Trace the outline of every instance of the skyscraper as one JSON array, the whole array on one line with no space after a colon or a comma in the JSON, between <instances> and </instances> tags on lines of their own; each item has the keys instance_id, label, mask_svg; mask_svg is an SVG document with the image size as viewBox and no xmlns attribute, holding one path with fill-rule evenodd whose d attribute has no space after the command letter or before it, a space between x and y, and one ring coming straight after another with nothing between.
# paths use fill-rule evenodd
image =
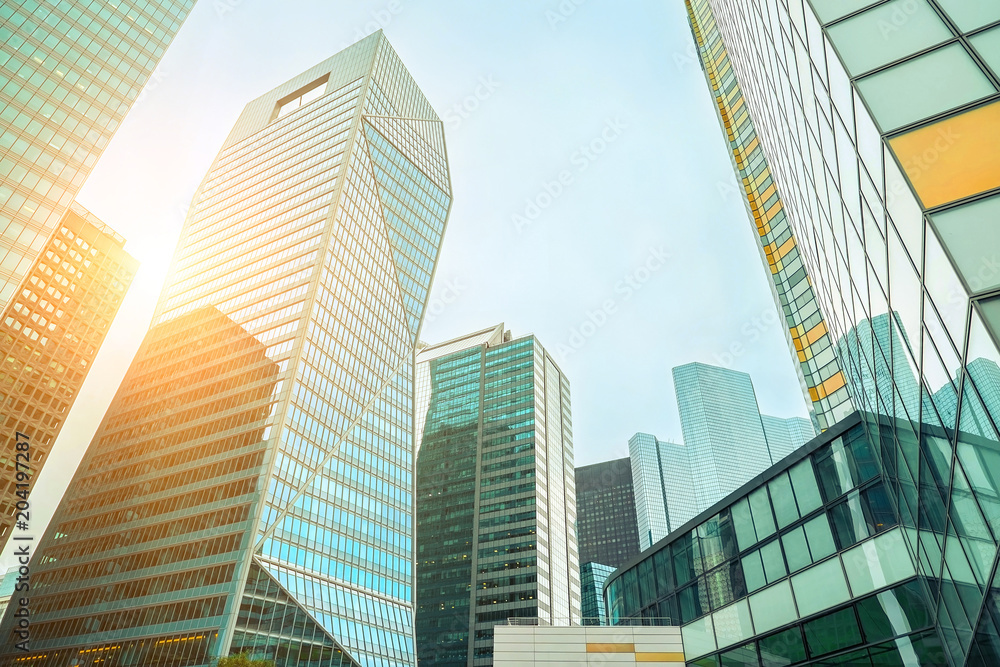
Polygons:
<instances>
[{"instance_id":1,"label":"skyscraper","mask_svg":"<svg viewBox=\"0 0 1000 667\"><path fill-rule=\"evenodd\" d=\"M764 415L760 416L773 461L776 462L788 455L813 438L816 434L812 425L809 420L799 417L794 417L785 419Z\"/></svg>"},{"instance_id":2,"label":"skyscraper","mask_svg":"<svg viewBox=\"0 0 1000 667\"><path fill-rule=\"evenodd\" d=\"M7 543L15 522L16 504L24 498L31 484L17 478L26 468L17 466L17 433L27 437L28 468L35 477L46 463L53 444L105 338L137 268L137 262L123 250L124 239L79 205L74 203L28 273L19 292L9 302L0 321L0 421L6 431L0 479L0 547Z\"/></svg>"},{"instance_id":3,"label":"skyscraper","mask_svg":"<svg viewBox=\"0 0 1000 667\"><path fill-rule=\"evenodd\" d=\"M136 99L196 0L121 1L81 0L70 3L44 3L14 0L0 4L0 141L0 309L5 308L57 226L124 117Z\"/></svg>"},{"instance_id":4,"label":"skyscraper","mask_svg":"<svg viewBox=\"0 0 1000 667\"><path fill-rule=\"evenodd\" d=\"M919 588L934 619L935 640L943 647L938 665L993 664L1000 661L1000 618L994 613L999 595L993 582L998 538L992 518L1000 489L992 473L983 473L999 444L1000 407L978 370L1000 360L1000 272L996 271L997 213L1000 207L1000 163L996 160L1000 111L1000 62L997 58L1000 5L948 0L897 0L851 3L690 0L687 4L699 52L714 93L722 88L754 125L803 259L803 264L837 348L840 365L858 381L845 382L881 455L889 501L899 516L906 548L916 559Z\"/></svg>"},{"instance_id":5,"label":"skyscraper","mask_svg":"<svg viewBox=\"0 0 1000 667\"><path fill-rule=\"evenodd\" d=\"M603 595L603 587L609 576L615 571L616 567L605 565L595 562L582 562L581 567L581 612L584 625L607 625L607 617Z\"/></svg>"},{"instance_id":6,"label":"skyscraper","mask_svg":"<svg viewBox=\"0 0 1000 667\"><path fill-rule=\"evenodd\" d=\"M153 323L32 561L31 653L5 653L0 665L28 657L37 665L64 665L82 655L106 665L206 665L213 656L245 651L276 660L278 665L413 666L413 362L419 329L451 200L442 124L380 31L254 100L245 109L196 193ZM5 616L2 636L10 636L12 615Z\"/></svg>"},{"instance_id":7,"label":"skyscraper","mask_svg":"<svg viewBox=\"0 0 1000 667\"><path fill-rule=\"evenodd\" d=\"M695 516L699 510L698 499L693 487L695 479L692 474L689 454L684 444L662 441L650 434L637 433L629 440L629 448L640 550L645 550L665 536L673 529Z\"/></svg>"},{"instance_id":8,"label":"skyscraper","mask_svg":"<svg viewBox=\"0 0 1000 667\"><path fill-rule=\"evenodd\" d=\"M637 527L631 463L629 457L575 468L577 535L580 563L596 562L616 568L639 553L639 536Z\"/></svg>"},{"instance_id":9,"label":"skyscraper","mask_svg":"<svg viewBox=\"0 0 1000 667\"><path fill-rule=\"evenodd\" d=\"M569 382L534 336L513 339L499 326L421 350L416 360L425 385L418 389L427 406L417 464L417 589L416 636L420 665L492 665L493 627L511 617L529 617L549 621L580 617L579 565L575 531L576 512Z\"/></svg>"}]
</instances>

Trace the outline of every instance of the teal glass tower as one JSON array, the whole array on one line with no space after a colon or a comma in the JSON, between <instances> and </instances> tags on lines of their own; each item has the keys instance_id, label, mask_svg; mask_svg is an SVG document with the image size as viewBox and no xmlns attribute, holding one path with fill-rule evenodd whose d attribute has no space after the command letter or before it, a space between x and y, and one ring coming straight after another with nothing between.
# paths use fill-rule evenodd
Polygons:
<instances>
[{"instance_id":1,"label":"teal glass tower","mask_svg":"<svg viewBox=\"0 0 1000 667\"><path fill-rule=\"evenodd\" d=\"M420 405L426 407L417 461L417 502L416 633L419 664L440 667L477 667L493 665L493 627L513 617L536 619L543 623L580 617L580 578L575 526L576 511L569 383L548 353L532 335L513 340L501 325L421 350L417 357Z\"/></svg>"},{"instance_id":2,"label":"teal glass tower","mask_svg":"<svg viewBox=\"0 0 1000 667\"><path fill-rule=\"evenodd\" d=\"M127 112L132 107L172 39L195 4L195 0L127 0L111 3L100 0L80 0L73 2L38 2L30 0L10 0L0 4L0 221L0 310L6 307L58 225Z\"/></svg>"},{"instance_id":3,"label":"teal glass tower","mask_svg":"<svg viewBox=\"0 0 1000 667\"><path fill-rule=\"evenodd\" d=\"M149 332L39 546L32 566L32 634L29 654L4 652L0 664L19 664L27 655L35 665L209 665L214 657L245 651L283 667L345 665L408 667L415 663L413 639L413 375L415 347L451 201L443 125L380 31L259 97L246 107L197 191ZM12 618L9 613L0 629L9 638Z\"/></svg>"}]
</instances>

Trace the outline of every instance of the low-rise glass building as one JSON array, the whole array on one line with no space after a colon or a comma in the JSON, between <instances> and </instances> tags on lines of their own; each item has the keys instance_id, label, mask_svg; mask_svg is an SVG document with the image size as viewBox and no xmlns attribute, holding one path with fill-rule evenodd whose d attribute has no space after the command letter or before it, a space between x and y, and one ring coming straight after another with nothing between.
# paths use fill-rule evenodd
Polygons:
<instances>
[{"instance_id":1,"label":"low-rise glass building","mask_svg":"<svg viewBox=\"0 0 1000 667\"><path fill-rule=\"evenodd\" d=\"M936 598L953 590L920 573L917 559L942 559L931 541L923 539L921 553L910 552L914 529L910 518L899 516L889 498L887 484L900 484L894 470L893 424L874 417L866 423L858 413L842 421L677 530L610 576L604 590L610 624L634 623L635 618L681 626L687 664L701 667L793 665L948 665ZM933 500L948 488L951 451L945 435L925 430L921 440L898 444L904 449L919 449L927 463L925 473L908 490L926 509L940 505ZM978 611L979 567L959 552L943 555L959 597L968 592L970 613ZM994 478L999 469L994 442L968 440L964 460L975 461L980 482ZM968 489L940 508L954 520L973 515L962 506L983 499ZM965 551L980 554L989 563L995 548L989 539L972 540Z\"/></svg>"}]
</instances>

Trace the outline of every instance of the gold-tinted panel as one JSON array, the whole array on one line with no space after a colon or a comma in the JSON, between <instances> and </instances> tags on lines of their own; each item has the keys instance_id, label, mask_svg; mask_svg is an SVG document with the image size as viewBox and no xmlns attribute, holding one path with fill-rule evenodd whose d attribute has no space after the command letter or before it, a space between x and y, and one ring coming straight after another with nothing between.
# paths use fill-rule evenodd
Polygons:
<instances>
[{"instance_id":1,"label":"gold-tinted panel","mask_svg":"<svg viewBox=\"0 0 1000 667\"><path fill-rule=\"evenodd\" d=\"M1000 151L1000 102L994 102L891 139L889 143L925 208L931 208L1000 186L1000 160L996 159Z\"/></svg>"}]
</instances>

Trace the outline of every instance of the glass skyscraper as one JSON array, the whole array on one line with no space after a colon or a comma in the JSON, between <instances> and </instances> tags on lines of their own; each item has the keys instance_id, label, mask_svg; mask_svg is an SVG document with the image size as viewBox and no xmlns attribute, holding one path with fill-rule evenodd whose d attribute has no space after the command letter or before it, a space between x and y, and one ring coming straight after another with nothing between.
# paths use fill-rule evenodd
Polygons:
<instances>
[{"instance_id":1,"label":"glass skyscraper","mask_svg":"<svg viewBox=\"0 0 1000 667\"><path fill-rule=\"evenodd\" d=\"M639 553L639 538L636 517L631 461L628 457L575 468L575 481L577 508L577 539L581 566L591 561L616 568Z\"/></svg>"},{"instance_id":2,"label":"glass skyscraper","mask_svg":"<svg viewBox=\"0 0 1000 667\"><path fill-rule=\"evenodd\" d=\"M423 348L417 356L420 397L426 410L417 462L417 496L416 634L419 663L438 667L492 665L493 627L515 616L549 622L580 618L580 576L575 529L576 512L569 382L534 336L512 339L501 325L448 342Z\"/></svg>"},{"instance_id":3,"label":"glass skyscraper","mask_svg":"<svg viewBox=\"0 0 1000 667\"><path fill-rule=\"evenodd\" d=\"M583 625L607 625L608 621L603 596L604 585L609 577L618 568L594 562L585 562L580 565L581 573L581 612Z\"/></svg>"},{"instance_id":4,"label":"glass skyscraper","mask_svg":"<svg viewBox=\"0 0 1000 667\"><path fill-rule=\"evenodd\" d=\"M908 659L911 664L985 665L1000 662L1000 586L996 580L998 483L995 474L1000 408L989 385L990 370L1000 359L1000 276L995 259L1000 178L997 125L1000 118L1000 4L954 0L861 0L854 2L752 0L688 0L687 7L699 53L730 140L742 128L755 134L754 143L765 154L776 207L788 221L807 281L813 289L845 377L830 385L847 387L878 457L888 501L902 528L900 534L927 606L926 622L941 650Z\"/></svg>"},{"instance_id":5,"label":"glass skyscraper","mask_svg":"<svg viewBox=\"0 0 1000 667\"><path fill-rule=\"evenodd\" d=\"M9 0L0 4L0 221L0 309L5 308L57 227L95 164L193 6L196 0L126 0L112 3L101 0L79 0L72 2L39 2L32 0Z\"/></svg>"},{"instance_id":6,"label":"glass skyscraper","mask_svg":"<svg viewBox=\"0 0 1000 667\"><path fill-rule=\"evenodd\" d=\"M54 443L101 346L136 271L137 263L123 248L125 240L80 205L73 203L27 274L19 292L9 301L0 321L0 420L6 432L5 448L0 467L0 547L7 543L15 524L17 503L23 500L31 484L23 479L25 467L17 467L17 432L28 438L28 466L34 479L46 463Z\"/></svg>"},{"instance_id":7,"label":"glass skyscraper","mask_svg":"<svg viewBox=\"0 0 1000 667\"><path fill-rule=\"evenodd\" d=\"M671 531L697 514L699 510L697 498L693 486L695 479L692 474L689 454L684 444L662 441L650 434L637 433L628 441L633 480L635 506L640 550L647 549Z\"/></svg>"},{"instance_id":8,"label":"glass skyscraper","mask_svg":"<svg viewBox=\"0 0 1000 667\"><path fill-rule=\"evenodd\" d=\"M152 325L32 560L31 653L5 650L0 664L73 665L206 665L216 656L245 651L284 665L412 666L413 662L413 366L418 334L451 200L442 123L380 31L254 100L246 107L195 195ZM12 613L2 624L3 637L11 637Z\"/></svg>"}]
</instances>

